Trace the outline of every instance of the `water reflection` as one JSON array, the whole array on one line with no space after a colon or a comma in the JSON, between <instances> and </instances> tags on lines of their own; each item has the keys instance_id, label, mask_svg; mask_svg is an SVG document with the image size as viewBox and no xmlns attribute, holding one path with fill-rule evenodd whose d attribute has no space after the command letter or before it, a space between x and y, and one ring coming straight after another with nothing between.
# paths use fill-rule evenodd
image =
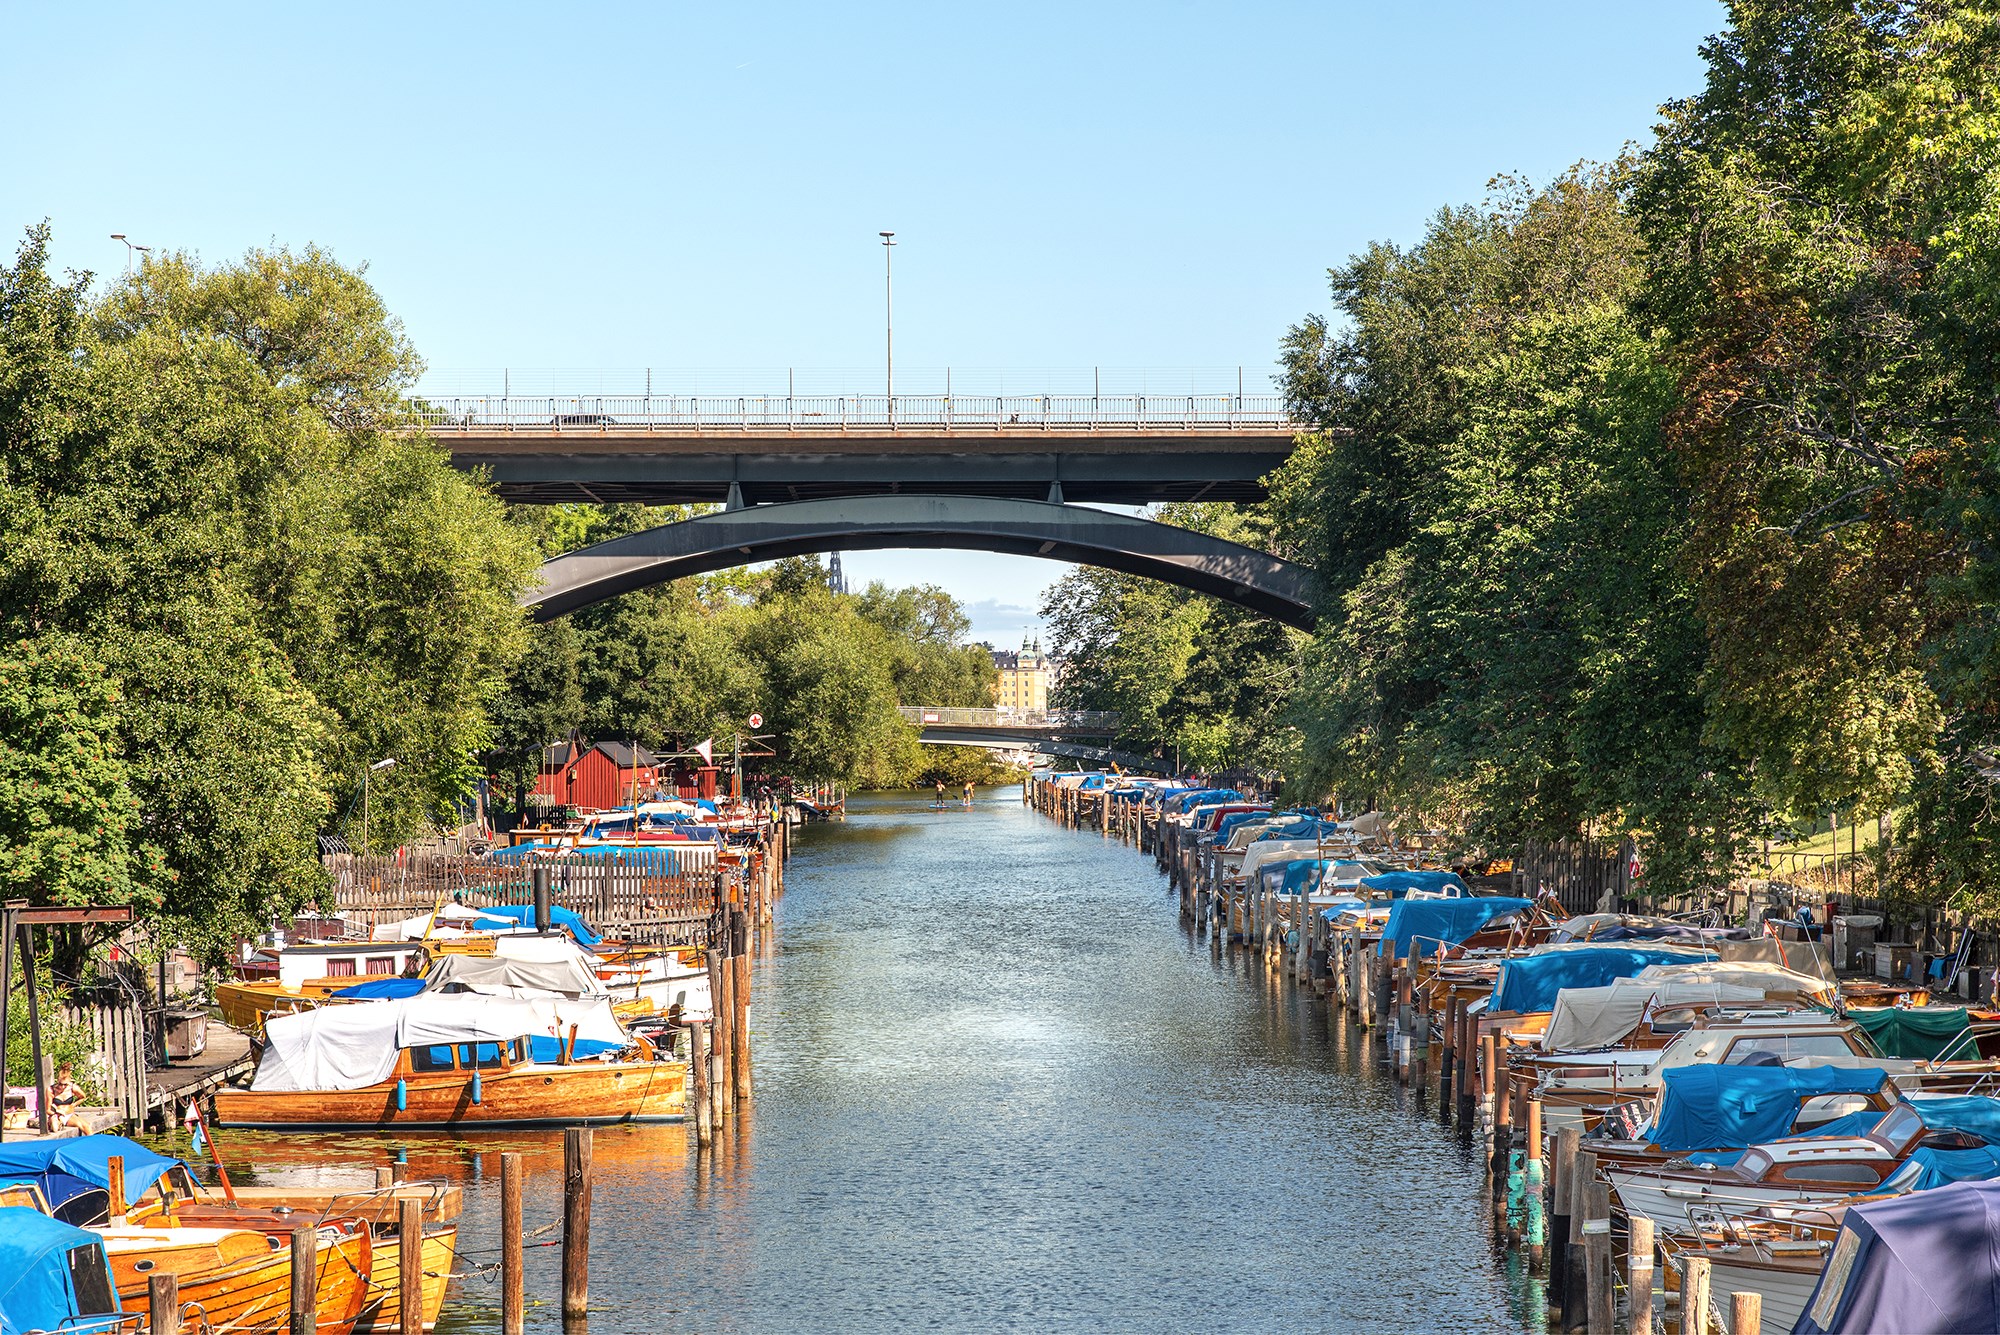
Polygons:
<instances>
[{"instance_id":1,"label":"water reflection","mask_svg":"<svg viewBox=\"0 0 2000 1335\"><path fill-rule=\"evenodd\" d=\"M854 798L847 823L803 831L773 949L755 962L756 1109L699 1155L682 1127L614 1129L597 1133L591 1328L599 1335L676 1331L967 1330L1486 1330L1538 1328L1539 1285L1493 1251L1480 1169L1467 1145L1435 1121L1435 1095L1397 1085L1343 1015L1262 979L1262 965L1176 930L1171 903L1146 860L1098 835L1058 830L1005 792L934 812L925 798ZM232 1170L251 1180L371 1183L379 1163L466 1186L460 1283L441 1331L498 1329L498 1154L525 1154L530 1330L558 1331L559 1134L395 1137L223 1133Z\"/></svg>"}]
</instances>

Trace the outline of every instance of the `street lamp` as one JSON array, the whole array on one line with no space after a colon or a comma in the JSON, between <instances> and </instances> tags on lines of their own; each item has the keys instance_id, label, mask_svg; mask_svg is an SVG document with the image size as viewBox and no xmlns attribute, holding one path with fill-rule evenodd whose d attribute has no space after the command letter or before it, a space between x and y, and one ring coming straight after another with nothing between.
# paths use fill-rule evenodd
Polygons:
<instances>
[{"instance_id":1,"label":"street lamp","mask_svg":"<svg viewBox=\"0 0 2000 1335\"><path fill-rule=\"evenodd\" d=\"M893 231L881 231L880 235L885 249L885 352L886 394L889 401L889 411L892 422L894 417L893 364L893 295L892 250L895 243Z\"/></svg>"},{"instance_id":2,"label":"street lamp","mask_svg":"<svg viewBox=\"0 0 2000 1335\"><path fill-rule=\"evenodd\" d=\"M150 254L151 247L136 245L128 240L126 234L110 234L111 239L120 240L127 248L127 277L130 278L133 270L133 251Z\"/></svg>"},{"instance_id":3,"label":"street lamp","mask_svg":"<svg viewBox=\"0 0 2000 1335\"><path fill-rule=\"evenodd\" d=\"M390 757L371 764L364 771L364 819L362 837L363 853L369 852L370 782L373 773L397 766L396 758Z\"/></svg>"}]
</instances>

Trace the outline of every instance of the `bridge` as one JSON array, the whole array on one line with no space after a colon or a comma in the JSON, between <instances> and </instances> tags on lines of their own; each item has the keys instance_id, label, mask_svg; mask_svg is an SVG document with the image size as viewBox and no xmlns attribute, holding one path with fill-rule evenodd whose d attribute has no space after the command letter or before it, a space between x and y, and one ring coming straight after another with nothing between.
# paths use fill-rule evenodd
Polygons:
<instances>
[{"instance_id":1,"label":"bridge","mask_svg":"<svg viewBox=\"0 0 2000 1335\"><path fill-rule=\"evenodd\" d=\"M1034 713L1014 710L899 706L903 719L920 727L920 740L926 744L976 747L1001 751L1027 751L1058 758L1083 760L1100 767L1117 766L1130 772L1165 773L1172 771L1167 760L1112 749L1079 739L1106 740L1115 734L1121 717L1112 711L1054 711Z\"/></svg>"},{"instance_id":2,"label":"bridge","mask_svg":"<svg viewBox=\"0 0 2000 1335\"><path fill-rule=\"evenodd\" d=\"M851 549L926 547L996 551L1106 567L1162 580L1242 605L1304 630L1314 625L1312 572L1280 558L1188 529L1104 511L1046 502L959 496L891 494L768 505L720 511L604 542L544 562L540 586L523 599L543 622L622 593L680 578L805 553Z\"/></svg>"},{"instance_id":3,"label":"bridge","mask_svg":"<svg viewBox=\"0 0 2000 1335\"><path fill-rule=\"evenodd\" d=\"M1261 479L1290 457L1295 429L1278 394L850 395L514 395L422 396L409 401L410 419L441 443L460 467L486 470L501 496L524 503L770 503L880 494L968 496L1131 505L1194 500L1255 501L1266 495Z\"/></svg>"}]
</instances>

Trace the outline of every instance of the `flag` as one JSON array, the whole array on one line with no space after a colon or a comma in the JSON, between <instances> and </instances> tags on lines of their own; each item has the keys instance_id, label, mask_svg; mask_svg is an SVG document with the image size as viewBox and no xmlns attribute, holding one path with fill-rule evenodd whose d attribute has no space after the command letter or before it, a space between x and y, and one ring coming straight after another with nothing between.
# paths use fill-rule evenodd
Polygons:
<instances>
[{"instance_id":1,"label":"flag","mask_svg":"<svg viewBox=\"0 0 2000 1335\"><path fill-rule=\"evenodd\" d=\"M191 1128L193 1149L197 1153L201 1153L205 1147L205 1138L202 1124L196 1102L189 1101L183 1120L185 1125Z\"/></svg>"},{"instance_id":2,"label":"flag","mask_svg":"<svg viewBox=\"0 0 2000 1335\"><path fill-rule=\"evenodd\" d=\"M703 759L705 765L712 767L714 763L713 754L713 737L696 744L694 749Z\"/></svg>"}]
</instances>

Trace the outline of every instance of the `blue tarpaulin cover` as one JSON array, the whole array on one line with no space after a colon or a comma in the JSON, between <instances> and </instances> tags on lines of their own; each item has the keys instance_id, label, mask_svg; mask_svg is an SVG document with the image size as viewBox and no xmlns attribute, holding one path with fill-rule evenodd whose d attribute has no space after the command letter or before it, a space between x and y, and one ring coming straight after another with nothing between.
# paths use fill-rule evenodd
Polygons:
<instances>
[{"instance_id":1,"label":"blue tarpaulin cover","mask_svg":"<svg viewBox=\"0 0 2000 1335\"><path fill-rule=\"evenodd\" d=\"M336 999L361 1001L366 1000L399 999L415 995L423 990L426 980L420 977L379 979L338 989L331 995Z\"/></svg>"},{"instance_id":2,"label":"blue tarpaulin cover","mask_svg":"<svg viewBox=\"0 0 2000 1335\"><path fill-rule=\"evenodd\" d=\"M1794 1329L1795 1335L1941 1335L1945 1333L2000 1331L2000 1184L1967 1182L1909 1196L1858 1204L1848 1209L1820 1281Z\"/></svg>"},{"instance_id":3,"label":"blue tarpaulin cover","mask_svg":"<svg viewBox=\"0 0 2000 1335\"><path fill-rule=\"evenodd\" d=\"M1455 946L1497 919L1530 909L1531 901L1522 898L1490 897L1478 898L1395 900L1377 953L1390 954L1399 959L1408 957L1413 939L1421 939L1422 947L1434 953L1440 940ZM1369 885L1375 877L1361 883Z\"/></svg>"},{"instance_id":4,"label":"blue tarpaulin cover","mask_svg":"<svg viewBox=\"0 0 2000 1335\"><path fill-rule=\"evenodd\" d=\"M1925 1147L1914 1150L1909 1159L1883 1182L1880 1190L1894 1192L1928 1192L1953 1182L1982 1181L2000 1177L2000 1148L1988 1146L1961 1150L1948 1150Z\"/></svg>"},{"instance_id":5,"label":"blue tarpaulin cover","mask_svg":"<svg viewBox=\"0 0 2000 1335\"><path fill-rule=\"evenodd\" d=\"M1470 895L1470 890L1455 873L1430 871L1394 871L1366 878L1360 883L1371 890L1385 892L1398 897L1412 890L1435 891L1452 891L1460 895Z\"/></svg>"},{"instance_id":6,"label":"blue tarpaulin cover","mask_svg":"<svg viewBox=\"0 0 2000 1335\"><path fill-rule=\"evenodd\" d=\"M1619 978L1633 977L1652 964L1683 964L1716 959L1713 951L1662 946L1578 945L1552 948L1502 963L1492 996L1491 1011L1529 1013L1553 1009L1557 994L1566 987L1602 987Z\"/></svg>"},{"instance_id":7,"label":"blue tarpaulin cover","mask_svg":"<svg viewBox=\"0 0 2000 1335\"><path fill-rule=\"evenodd\" d=\"M535 919L534 905L491 905L477 907L482 918L470 925L476 929L489 918L505 927L533 926ZM600 938L575 911L559 906L551 906L551 921L554 926L568 931L580 945L589 946L597 944Z\"/></svg>"},{"instance_id":8,"label":"blue tarpaulin cover","mask_svg":"<svg viewBox=\"0 0 2000 1335\"><path fill-rule=\"evenodd\" d=\"M91 1188L109 1189L108 1159L123 1155L128 1206L180 1161L162 1156L133 1141L115 1135L92 1135L80 1137L0 1143L0 1182L32 1181L40 1185L52 1208Z\"/></svg>"},{"instance_id":9,"label":"blue tarpaulin cover","mask_svg":"<svg viewBox=\"0 0 2000 1335\"><path fill-rule=\"evenodd\" d=\"M80 1314L69 1262L73 1248L91 1248L103 1265L102 1240L95 1234L61 1222L24 1206L0 1207L0 1332L10 1335L32 1330L87 1332L109 1329L109 1321L76 1320ZM116 1290L106 1265L104 1284L116 1304Z\"/></svg>"},{"instance_id":10,"label":"blue tarpaulin cover","mask_svg":"<svg viewBox=\"0 0 2000 1335\"><path fill-rule=\"evenodd\" d=\"M1272 814L1267 810L1247 810L1227 813L1217 821L1216 830L1218 840L1225 838L1236 826L1250 820L1267 818Z\"/></svg>"},{"instance_id":11,"label":"blue tarpaulin cover","mask_svg":"<svg viewBox=\"0 0 2000 1335\"><path fill-rule=\"evenodd\" d=\"M1813 1067L1803 1068L1701 1064L1664 1070L1659 1107L1647 1140L1672 1153L1750 1146L1790 1135L1802 1101L1810 1097L1837 1094L1871 1094L1880 1090L1888 1075L1882 1068Z\"/></svg>"}]
</instances>

